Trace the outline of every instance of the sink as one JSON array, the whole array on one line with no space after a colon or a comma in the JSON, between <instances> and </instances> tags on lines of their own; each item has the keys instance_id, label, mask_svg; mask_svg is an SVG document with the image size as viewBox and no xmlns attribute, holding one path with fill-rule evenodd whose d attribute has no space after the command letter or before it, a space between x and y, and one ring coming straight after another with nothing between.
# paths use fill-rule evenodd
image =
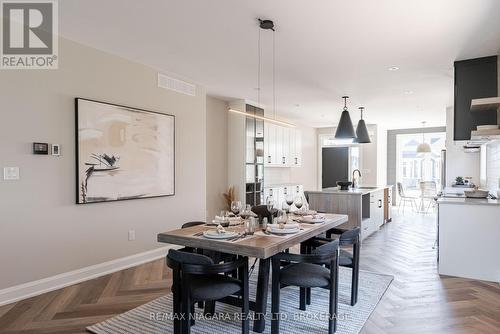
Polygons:
<instances>
[{"instance_id":1,"label":"sink","mask_svg":"<svg viewBox=\"0 0 500 334\"><path fill-rule=\"evenodd\" d=\"M369 190L376 189L379 187L369 186L361 186L353 189L359 189L364 190L362 189Z\"/></svg>"}]
</instances>

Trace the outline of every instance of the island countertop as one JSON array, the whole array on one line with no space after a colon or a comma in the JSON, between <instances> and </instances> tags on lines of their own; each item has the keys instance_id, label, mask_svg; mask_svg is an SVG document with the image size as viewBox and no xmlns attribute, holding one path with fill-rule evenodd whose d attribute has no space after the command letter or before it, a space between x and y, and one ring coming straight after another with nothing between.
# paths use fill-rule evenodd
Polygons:
<instances>
[{"instance_id":1,"label":"island countertop","mask_svg":"<svg viewBox=\"0 0 500 334\"><path fill-rule=\"evenodd\" d=\"M351 188L348 190L339 190L338 187L325 188L321 190L312 191L306 190L305 192L309 193L310 194L325 194L348 195L363 195L381 190L392 187L387 185L385 186L360 186L356 188Z\"/></svg>"},{"instance_id":2,"label":"island countertop","mask_svg":"<svg viewBox=\"0 0 500 334\"><path fill-rule=\"evenodd\" d=\"M442 197L437 200L438 205L446 205L450 204L455 205L493 205L500 206L500 200L484 199L475 198L457 197Z\"/></svg>"}]
</instances>

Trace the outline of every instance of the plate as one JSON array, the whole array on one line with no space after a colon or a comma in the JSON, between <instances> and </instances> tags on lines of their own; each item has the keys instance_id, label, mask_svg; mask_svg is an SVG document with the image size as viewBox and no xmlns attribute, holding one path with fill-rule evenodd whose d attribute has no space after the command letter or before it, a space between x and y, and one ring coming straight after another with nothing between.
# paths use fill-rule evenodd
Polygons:
<instances>
[{"instance_id":1,"label":"plate","mask_svg":"<svg viewBox=\"0 0 500 334\"><path fill-rule=\"evenodd\" d=\"M300 228L296 228L298 229L270 229L270 233L279 235L284 234L292 234L296 233L300 231Z\"/></svg>"},{"instance_id":2,"label":"plate","mask_svg":"<svg viewBox=\"0 0 500 334\"><path fill-rule=\"evenodd\" d=\"M219 233L215 230L204 231L203 235L205 238L214 239L225 239L232 238L238 236L238 233L236 232L230 232L226 231L225 233Z\"/></svg>"}]
</instances>

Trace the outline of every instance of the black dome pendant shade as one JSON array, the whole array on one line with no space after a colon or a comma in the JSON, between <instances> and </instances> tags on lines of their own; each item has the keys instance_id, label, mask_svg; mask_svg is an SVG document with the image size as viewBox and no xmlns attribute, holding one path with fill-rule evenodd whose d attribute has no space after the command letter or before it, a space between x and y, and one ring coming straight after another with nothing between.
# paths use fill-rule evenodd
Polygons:
<instances>
[{"instance_id":1,"label":"black dome pendant shade","mask_svg":"<svg viewBox=\"0 0 500 334\"><path fill-rule=\"evenodd\" d=\"M358 143L371 143L371 140L364 120L363 119L363 113L364 107L359 107L359 108L361 112L361 118L358 123L356 130L356 134L357 138L355 141Z\"/></svg>"},{"instance_id":2,"label":"black dome pendant shade","mask_svg":"<svg viewBox=\"0 0 500 334\"><path fill-rule=\"evenodd\" d=\"M351 139L356 137L356 136L352 122L346 105L348 96L343 96L344 102L344 108L342 112L340 120L336 130L335 137L335 138L340 139Z\"/></svg>"}]
</instances>

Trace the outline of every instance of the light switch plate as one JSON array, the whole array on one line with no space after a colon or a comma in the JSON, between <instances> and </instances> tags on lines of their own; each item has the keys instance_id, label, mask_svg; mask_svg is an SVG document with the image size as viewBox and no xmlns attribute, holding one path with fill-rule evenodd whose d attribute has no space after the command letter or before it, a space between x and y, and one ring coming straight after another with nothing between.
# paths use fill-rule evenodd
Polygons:
<instances>
[{"instance_id":1,"label":"light switch plate","mask_svg":"<svg viewBox=\"0 0 500 334\"><path fill-rule=\"evenodd\" d=\"M4 180L19 180L20 176L19 173L19 167L4 167Z\"/></svg>"}]
</instances>

